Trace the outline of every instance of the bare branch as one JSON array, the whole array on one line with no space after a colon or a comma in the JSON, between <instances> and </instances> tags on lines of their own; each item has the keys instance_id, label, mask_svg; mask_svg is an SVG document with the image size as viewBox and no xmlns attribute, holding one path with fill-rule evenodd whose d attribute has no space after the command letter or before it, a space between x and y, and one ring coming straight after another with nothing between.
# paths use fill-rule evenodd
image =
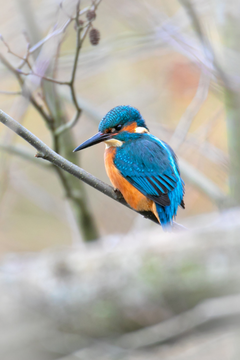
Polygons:
<instances>
[{"instance_id":1,"label":"bare branch","mask_svg":"<svg viewBox=\"0 0 240 360\"><path fill-rule=\"evenodd\" d=\"M24 84L24 82L20 74L4 56L0 53L0 60L8 69L10 71L15 75L20 85L23 89L22 90L22 95L25 96L29 95L30 94L25 94L26 90L26 89L23 88ZM30 95L30 101L36 110L40 113L43 118L48 124L52 122L52 120L48 113L44 110L43 106L41 106L33 96L34 95Z\"/></svg>"},{"instance_id":2,"label":"bare branch","mask_svg":"<svg viewBox=\"0 0 240 360\"><path fill-rule=\"evenodd\" d=\"M78 120L81 114L82 110L78 102L76 93L74 85L77 69L78 60L81 48L83 43L94 20L94 18L88 20L87 25L82 25L79 20L79 16L85 13L90 9L96 10L102 0L97 0L99 1L94 1L90 7L88 7L81 11L79 10L80 2L77 2L76 15L75 17L70 17L61 27L54 31L41 41L34 47L30 48L28 42L27 49L27 53L24 58L13 52L11 50L9 46L1 36L1 39L7 48L9 52L22 60L21 65L20 63L19 68L14 68L0 53L0 58L10 71L11 71L16 75L19 82L22 87L24 86L24 82L21 75L30 76L36 76L44 80L60 85L66 85L70 87L72 101L76 109L76 112L72 119L67 123L62 125L56 129L54 135L59 136L60 134L74 126ZM33 68L28 60L28 57L48 40L53 36L57 36L64 32L69 25L74 19L76 21L77 35L76 34L77 39L76 50L73 65L71 77L70 81L62 81L38 73L38 71L35 71L36 63ZM31 101L34 106L40 113L46 121L50 124L52 130L52 124L51 113L50 115L46 113L42 106L40 106L34 97L29 93L28 89L23 89L22 94L26 93L25 95L29 96ZM22 71L21 68L25 63L27 63L31 71L32 72L27 73ZM82 30L83 33L81 37Z\"/></svg>"},{"instance_id":3,"label":"bare branch","mask_svg":"<svg viewBox=\"0 0 240 360\"><path fill-rule=\"evenodd\" d=\"M31 54L35 52L37 50L45 43L52 38L52 37L57 36L64 32L69 25L74 19L75 21L75 17L69 17L69 18L62 27L54 31L49 34L44 38L34 45L29 49L29 53ZM79 12L79 16L80 16L86 13L89 9L89 7L87 7L85 8Z\"/></svg>"},{"instance_id":4,"label":"bare branch","mask_svg":"<svg viewBox=\"0 0 240 360\"><path fill-rule=\"evenodd\" d=\"M52 82L59 85L70 85L70 82L68 81L63 81L57 80L53 78L46 76L41 75L33 71L29 73L23 72L22 70L18 69L15 70L20 74L25 76L34 75L41 78L42 79L47 81Z\"/></svg>"},{"instance_id":5,"label":"bare branch","mask_svg":"<svg viewBox=\"0 0 240 360\"><path fill-rule=\"evenodd\" d=\"M130 208L120 193L115 191L112 187L106 184L64 158L55 152L34 135L20 124L2 111L0 109L0 121L32 145L38 152L36 156L49 161L61 169L73 175L97 190L108 196L114 200ZM220 188L196 169L191 166L185 160L181 159L179 161L180 167L185 176L186 179L204 192L221 207L226 204L227 198ZM151 212L139 212L145 217L157 223L157 220ZM174 222L174 228L180 230L184 229L184 227Z\"/></svg>"},{"instance_id":6,"label":"bare branch","mask_svg":"<svg viewBox=\"0 0 240 360\"><path fill-rule=\"evenodd\" d=\"M78 2L77 4L76 15L76 19L75 17L77 32L76 39L76 50L73 65L71 77L71 79L69 83L72 100L74 105L76 109L76 112L72 119L67 123L62 125L58 128L55 131L55 135L59 136L61 134L67 130L73 127L77 122L82 112L82 110L79 105L75 89L75 81L79 56L82 45L92 25L92 20L93 22L94 18L88 21L87 25L83 30L83 28L80 23L77 14L79 14L80 13L79 8L80 2ZM98 1L93 3L93 10L95 11L99 5L101 1L102 0L98 0ZM83 32L81 36L81 34L82 30Z\"/></svg>"},{"instance_id":7,"label":"bare branch","mask_svg":"<svg viewBox=\"0 0 240 360\"><path fill-rule=\"evenodd\" d=\"M7 49L9 53L21 60L22 60L20 65L19 66L20 68L24 66L25 62L26 63L31 71L32 67L30 63L28 58L29 58L30 53L29 52L29 44L27 44L27 52L25 56L23 57L12 51L10 47L7 42L6 42L2 36L1 34L0 37L0 41L1 39L3 43Z\"/></svg>"},{"instance_id":8,"label":"bare branch","mask_svg":"<svg viewBox=\"0 0 240 360\"><path fill-rule=\"evenodd\" d=\"M38 152L35 156L47 160L59 168L71 174L89 185L99 191L108 196L114 200L126 206L131 209L125 201L120 192L116 191L110 186L95 177L84 170L75 165L58 154L51 149L33 134L24 127L1 110L0 111L0 122L1 122L8 127L34 147ZM158 222L154 215L150 212L140 212L145 218L149 219L158 224ZM174 228L179 228L179 230L183 230L182 226L175 223Z\"/></svg>"}]
</instances>

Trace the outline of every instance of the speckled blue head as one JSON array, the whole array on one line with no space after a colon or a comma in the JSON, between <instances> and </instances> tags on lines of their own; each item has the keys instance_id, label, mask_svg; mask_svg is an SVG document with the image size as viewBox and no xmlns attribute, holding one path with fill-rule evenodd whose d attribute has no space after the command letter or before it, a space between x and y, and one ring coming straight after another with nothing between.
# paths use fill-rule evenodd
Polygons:
<instances>
[{"instance_id":1,"label":"speckled blue head","mask_svg":"<svg viewBox=\"0 0 240 360\"><path fill-rule=\"evenodd\" d=\"M102 120L99 125L99 132L76 148L74 152L78 151L99 143L103 141L107 142L109 140L114 139L123 142L141 136L140 132L141 133L148 132L148 129L143 118L140 113L136 108L129 106L117 106L111 110L106 114ZM135 132L136 128L140 128L140 131ZM145 129L147 131L141 131Z\"/></svg>"},{"instance_id":2,"label":"speckled blue head","mask_svg":"<svg viewBox=\"0 0 240 360\"><path fill-rule=\"evenodd\" d=\"M127 106L118 106L109 111L103 118L100 123L99 126L99 131L103 133L106 129L113 128L114 128L118 125L125 125L128 123L136 122L137 126L140 127L144 127L147 129L145 122L140 113L136 108L129 106L125 105Z\"/></svg>"}]
</instances>

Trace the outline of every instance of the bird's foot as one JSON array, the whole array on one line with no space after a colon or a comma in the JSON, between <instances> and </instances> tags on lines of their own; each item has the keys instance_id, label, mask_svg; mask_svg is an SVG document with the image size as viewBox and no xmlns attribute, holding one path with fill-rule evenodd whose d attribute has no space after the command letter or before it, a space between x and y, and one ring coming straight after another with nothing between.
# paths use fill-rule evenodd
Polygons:
<instances>
[{"instance_id":1,"label":"bird's foot","mask_svg":"<svg viewBox=\"0 0 240 360\"><path fill-rule=\"evenodd\" d=\"M114 187L114 191L118 198L123 197L123 196L119 189L115 188Z\"/></svg>"}]
</instances>

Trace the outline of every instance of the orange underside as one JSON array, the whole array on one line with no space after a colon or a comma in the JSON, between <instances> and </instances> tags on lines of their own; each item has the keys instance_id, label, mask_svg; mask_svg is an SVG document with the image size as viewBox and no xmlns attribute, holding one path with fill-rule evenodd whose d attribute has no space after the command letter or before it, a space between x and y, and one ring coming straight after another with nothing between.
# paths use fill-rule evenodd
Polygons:
<instances>
[{"instance_id":1,"label":"orange underside","mask_svg":"<svg viewBox=\"0 0 240 360\"><path fill-rule=\"evenodd\" d=\"M117 148L112 147L105 149L105 163L106 171L110 180L114 187L118 189L122 194L127 203L134 209L137 211L150 211L154 213L154 214L160 223L159 218L156 209L155 203L144 195L133 186L123 177L115 166L113 162L114 156Z\"/></svg>"}]
</instances>

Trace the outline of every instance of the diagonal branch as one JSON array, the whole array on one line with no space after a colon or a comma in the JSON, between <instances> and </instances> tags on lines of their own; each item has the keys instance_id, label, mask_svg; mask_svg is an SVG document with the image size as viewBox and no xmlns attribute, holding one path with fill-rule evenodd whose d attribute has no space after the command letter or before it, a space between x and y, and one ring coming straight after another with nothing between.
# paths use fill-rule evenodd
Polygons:
<instances>
[{"instance_id":1,"label":"diagonal branch","mask_svg":"<svg viewBox=\"0 0 240 360\"><path fill-rule=\"evenodd\" d=\"M64 158L55 152L28 130L8 115L1 110L0 111L0 121L20 136L36 149L39 152L34 156L47 160L59 168L71 174L109 197L134 211L126 202L120 192L116 192L113 188ZM227 197L225 195L212 181L208 179L202 174L195 169L194 169L183 160L180 160L180 167L182 167L187 178L195 185L199 185L199 177L200 179L200 183L203 183L203 187L199 188L204 192L219 205L223 204L227 201ZM146 218L158 224L158 222L154 215L150 212L138 212ZM174 230L181 230L185 229L183 226L174 222ZM195 175L191 174L194 170Z\"/></svg>"},{"instance_id":2,"label":"diagonal branch","mask_svg":"<svg viewBox=\"0 0 240 360\"><path fill-rule=\"evenodd\" d=\"M122 196L120 192L116 192L112 187L98 179L84 170L72 163L55 152L28 130L15 120L1 110L0 111L0 122L1 122L20 136L36 149L39 152L34 156L47 160L59 168L71 174L109 197L134 211L132 208L130 208ZM145 218L149 219L158 224L157 220L154 215L150 212L140 212ZM174 222L174 228L179 230L184 228L180 225Z\"/></svg>"}]
</instances>

